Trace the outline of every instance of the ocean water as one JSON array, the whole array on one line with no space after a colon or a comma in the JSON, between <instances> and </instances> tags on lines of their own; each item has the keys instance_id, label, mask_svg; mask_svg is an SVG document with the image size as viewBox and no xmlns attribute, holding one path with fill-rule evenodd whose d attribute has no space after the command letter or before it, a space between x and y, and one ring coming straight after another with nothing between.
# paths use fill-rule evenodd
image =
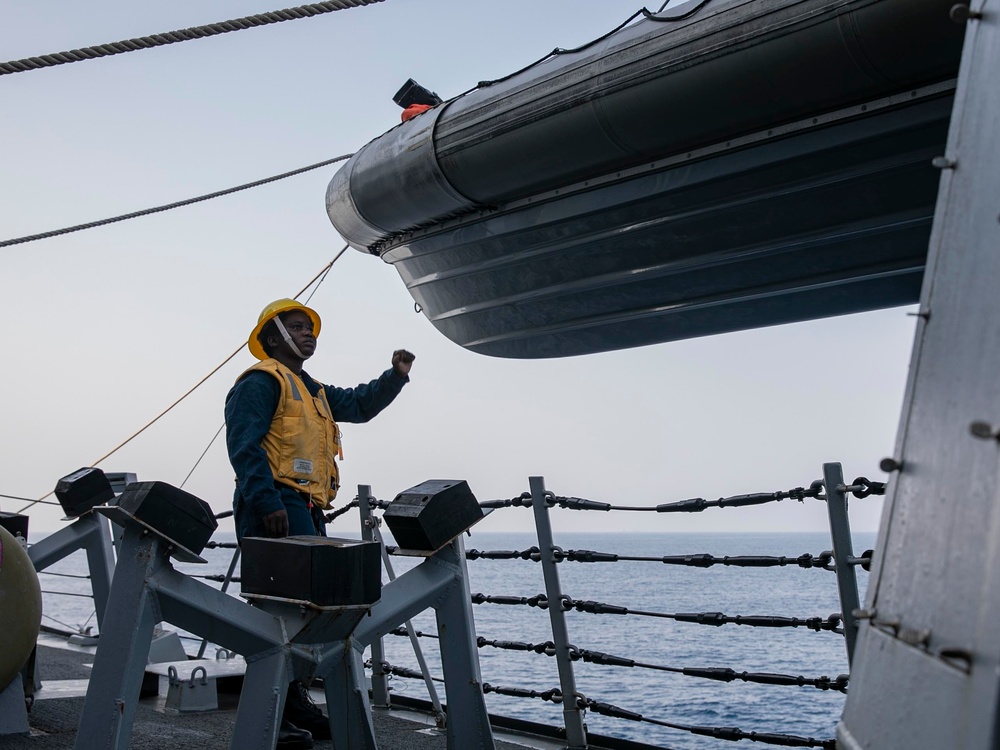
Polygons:
<instances>
[{"instance_id":1,"label":"ocean water","mask_svg":"<svg viewBox=\"0 0 1000 750\"><path fill-rule=\"evenodd\" d=\"M769 615L804 618L827 616L840 610L834 572L790 566L748 570L718 566L702 569L651 562L625 561L613 563L562 562L558 567L562 591L570 597L658 613L721 612L727 615ZM727 667L739 672L767 672L833 678L849 671L843 635L803 628L764 628L736 625L710 626L637 615L597 615L572 611L566 613L570 641L576 646L662 667ZM654 669L602 666L577 661L574 666L578 691L594 700L612 704L650 719L676 724L737 727L745 731L789 733L821 739L831 739L846 696L842 693L817 689L705 680ZM828 533L742 534L683 534L563 533L554 540L563 550L586 549L645 557L686 554L799 556L832 548ZM479 650L483 680L492 685L546 691L560 686L554 657L485 647ZM541 643L552 639L548 612L534 607L482 604L472 606L478 635L487 639ZM528 598L545 592L540 564L526 560L469 560L470 592ZM734 744L648 723L587 714L588 730L677 750L709 750ZM44 593L45 624L57 627L97 627L90 598ZM562 722L561 707L545 700L488 694L487 703L490 712L558 725ZM86 560L80 552L58 564L40 578L45 592L87 593L87 580L65 576L85 574ZM464 539L468 550L523 550L537 544L533 533L474 533ZM191 575L225 573L234 551L226 549L205 550L208 565L176 565ZM417 669L408 638L389 635L385 640L386 658L391 664ZM389 684L394 692L427 699L423 680L394 677ZM419 641L433 675L442 675L437 640L425 636ZM424 612L412 622L418 630L435 633L433 612ZM874 546L874 533L854 534L855 555ZM393 556L393 567L399 576L420 560ZM862 600L869 574L857 568ZM197 652L198 640L185 641L189 653ZM233 540L221 534L216 541Z\"/></svg>"}]
</instances>

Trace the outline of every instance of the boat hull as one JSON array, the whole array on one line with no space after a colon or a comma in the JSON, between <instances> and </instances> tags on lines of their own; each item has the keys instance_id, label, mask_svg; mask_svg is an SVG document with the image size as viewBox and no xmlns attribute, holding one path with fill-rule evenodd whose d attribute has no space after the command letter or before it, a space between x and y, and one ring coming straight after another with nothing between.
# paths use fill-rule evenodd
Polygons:
<instances>
[{"instance_id":1,"label":"boat hull","mask_svg":"<svg viewBox=\"0 0 1000 750\"><path fill-rule=\"evenodd\" d=\"M571 356L913 303L919 293L939 175L930 162L943 152L962 35L939 0L787 0L774 3L730 2L674 27L651 21L627 28L592 46L447 103L387 133L361 150L334 178L327 193L328 213L346 240L394 265L418 305L441 332L464 347L487 355L524 358Z\"/></svg>"}]
</instances>

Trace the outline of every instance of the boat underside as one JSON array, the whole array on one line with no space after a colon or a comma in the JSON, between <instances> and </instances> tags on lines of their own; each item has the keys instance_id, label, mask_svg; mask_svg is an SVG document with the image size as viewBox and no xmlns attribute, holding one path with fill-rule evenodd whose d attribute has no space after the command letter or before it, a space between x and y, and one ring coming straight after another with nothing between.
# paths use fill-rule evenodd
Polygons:
<instances>
[{"instance_id":1,"label":"boat underside","mask_svg":"<svg viewBox=\"0 0 1000 750\"><path fill-rule=\"evenodd\" d=\"M451 100L397 127L365 146L335 175L327 191L327 210L335 226L351 245L393 264L428 319L452 341L481 354L519 358L564 357L902 305L918 300L940 174L931 161L944 153L963 30L948 18L948 3L938 0L725 0L678 7L671 17L652 14L603 38Z\"/></svg>"},{"instance_id":2,"label":"boat underside","mask_svg":"<svg viewBox=\"0 0 1000 750\"><path fill-rule=\"evenodd\" d=\"M451 340L476 352L505 358L561 357L630 347L914 303L919 296L939 177L931 160L944 152L952 90L950 84L806 121L628 170L601 180L591 180L412 232L383 251L382 259L393 264L425 315Z\"/></svg>"}]
</instances>

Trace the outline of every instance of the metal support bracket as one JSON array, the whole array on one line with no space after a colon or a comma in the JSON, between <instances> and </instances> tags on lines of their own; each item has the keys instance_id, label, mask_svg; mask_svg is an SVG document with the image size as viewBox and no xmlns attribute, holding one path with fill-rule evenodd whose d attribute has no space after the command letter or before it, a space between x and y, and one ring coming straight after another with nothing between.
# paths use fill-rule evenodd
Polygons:
<instances>
[{"instance_id":1,"label":"metal support bracket","mask_svg":"<svg viewBox=\"0 0 1000 750\"><path fill-rule=\"evenodd\" d=\"M837 581L840 598L849 665L853 659L858 632L858 620L855 613L860 607L857 579L855 567L848 563L854 556L848 513L847 487L844 481L841 463L825 463L823 467L828 513L835 556Z\"/></svg>"}]
</instances>

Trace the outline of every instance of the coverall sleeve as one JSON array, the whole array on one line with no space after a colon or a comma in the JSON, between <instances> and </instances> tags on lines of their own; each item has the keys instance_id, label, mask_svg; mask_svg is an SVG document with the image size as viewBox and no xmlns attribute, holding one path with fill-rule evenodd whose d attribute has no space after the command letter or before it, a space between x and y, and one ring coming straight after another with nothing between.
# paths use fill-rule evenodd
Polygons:
<instances>
[{"instance_id":1,"label":"coverall sleeve","mask_svg":"<svg viewBox=\"0 0 1000 750\"><path fill-rule=\"evenodd\" d=\"M272 376L265 372L256 371L246 374L229 392L225 403L226 439L229 457L236 474L237 490L250 511L260 517L284 509L262 442L269 430L280 396L280 386Z\"/></svg>"},{"instance_id":2,"label":"coverall sleeve","mask_svg":"<svg viewBox=\"0 0 1000 750\"><path fill-rule=\"evenodd\" d=\"M380 377L365 384L361 384L354 388L341 388L334 386L324 386L335 420L340 422L359 423L367 422L388 406L396 397L409 380L409 376L400 376L391 368L382 373Z\"/></svg>"}]
</instances>

